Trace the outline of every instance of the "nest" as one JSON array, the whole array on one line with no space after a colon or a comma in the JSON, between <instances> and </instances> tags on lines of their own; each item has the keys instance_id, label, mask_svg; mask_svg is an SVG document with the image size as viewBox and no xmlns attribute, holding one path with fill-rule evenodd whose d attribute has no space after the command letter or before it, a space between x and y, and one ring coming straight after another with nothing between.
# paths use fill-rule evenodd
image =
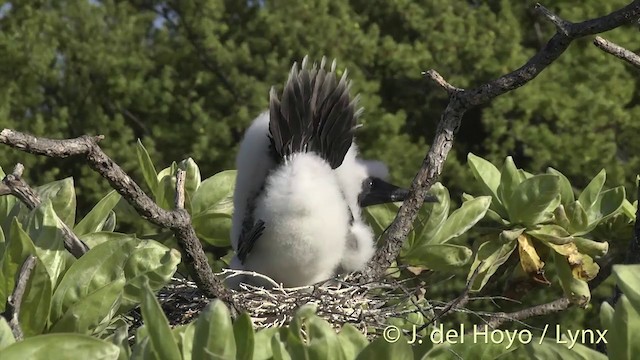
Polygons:
<instances>
[{"instance_id":1,"label":"nest","mask_svg":"<svg viewBox=\"0 0 640 360\"><path fill-rule=\"evenodd\" d=\"M250 315L256 330L288 325L300 307L311 305L315 307L317 315L329 322L334 328L338 329L348 322L366 335L371 336L386 327L390 318L406 319L409 314L419 313L428 318L433 318L433 312L425 313L425 309L432 309L423 297L424 291L407 291L399 281L387 280L364 283L355 274L309 286L293 288L285 288L280 285L269 289L242 284L239 291L231 290L234 303L242 305ZM175 279L158 293L158 298L172 326L189 323L194 320L210 301L197 287L193 282L183 279Z\"/></svg>"}]
</instances>

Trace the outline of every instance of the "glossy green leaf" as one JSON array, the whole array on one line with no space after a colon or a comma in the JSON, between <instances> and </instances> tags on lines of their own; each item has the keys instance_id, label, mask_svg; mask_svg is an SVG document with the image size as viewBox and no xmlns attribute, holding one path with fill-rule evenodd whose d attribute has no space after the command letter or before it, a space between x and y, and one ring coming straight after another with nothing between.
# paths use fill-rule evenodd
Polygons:
<instances>
[{"instance_id":1,"label":"glossy green leaf","mask_svg":"<svg viewBox=\"0 0 640 360\"><path fill-rule=\"evenodd\" d=\"M53 360L83 359L102 360L118 360L119 350L118 346L110 343L87 335L67 333L65 334L53 334L41 335L24 339L23 341L17 342L5 348L0 351L0 358L5 359Z\"/></svg>"},{"instance_id":2,"label":"glossy green leaf","mask_svg":"<svg viewBox=\"0 0 640 360\"><path fill-rule=\"evenodd\" d=\"M567 229L571 234L576 235L581 235L589 231L589 224L588 217L587 213L583 207L580 202L576 201L566 206L565 213L569 222L569 228Z\"/></svg>"},{"instance_id":3,"label":"glossy green leaf","mask_svg":"<svg viewBox=\"0 0 640 360\"><path fill-rule=\"evenodd\" d=\"M157 180L158 175L154 165L146 149L143 145L139 138L137 144L136 150L137 154L138 162L140 166L145 182L149 188L154 197L157 195L158 179Z\"/></svg>"},{"instance_id":4,"label":"glossy green leaf","mask_svg":"<svg viewBox=\"0 0 640 360\"><path fill-rule=\"evenodd\" d=\"M469 152L468 157L468 164L474 176L479 182L483 190L481 195L490 195L496 201L492 201L492 209L498 213L501 217L505 218L508 216L505 208L500 201L497 190L500 183L501 174L499 170L490 162Z\"/></svg>"},{"instance_id":5,"label":"glossy green leaf","mask_svg":"<svg viewBox=\"0 0 640 360\"><path fill-rule=\"evenodd\" d=\"M175 169L177 166L174 161L171 166L164 169L158 173L158 184L156 193L155 200L158 205L164 209L169 210L173 209L175 206L175 190L176 184Z\"/></svg>"},{"instance_id":6,"label":"glossy green leaf","mask_svg":"<svg viewBox=\"0 0 640 360\"><path fill-rule=\"evenodd\" d=\"M115 211L110 211L102 227L101 231L109 232L113 232L115 229L117 223Z\"/></svg>"},{"instance_id":7,"label":"glossy green leaf","mask_svg":"<svg viewBox=\"0 0 640 360\"><path fill-rule=\"evenodd\" d=\"M275 334L279 331L278 328L273 327L260 330L255 333L254 342L253 360L266 360L271 359L273 355L272 346L272 339Z\"/></svg>"},{"instance_id":8,"label":"glossy green leaf","mask_svg":"<svg viewBox=\"0 0 640 360\"><path fill-rule=\"evenodd\" d=\"M118 360L129 360L131 356L131 349L128 340L129 336L128 329L128 325L123 321L124 323L116 329L112 335L106 339L115 345L119 347L120 352L119 353Z\"/></svg>"},{"instance_id":9,"label":"glossy green leaf","mask_svg":"<svg viewBox=\"0 0 640 360\"><path fill-rule=\"evenodd\" d=\"M578 201L587 212L594 204L597 200L599 195L606 180L606 173L603 168L591 181L585 188L579 196Z\"/></svg>"},{"instance_id":10,"label":"glossy green leaf","mask_svg":"<svg viewBox=\"0 0 640 360\"><path fill-rule=\"evenodd\" d=\"M179 325L172 329L172 332L178 346L181 350L182 360L191 360L193 340L195 331L195 322L190 323L185 325Z\"/></svg>"},{"instance_id":11,"label":"glossy green leaf","mask_svg":"<svg viewBox=\"0 0 640 360\"><path fill-rule=\"evenodd\" d=\"M18 272L25 260L30 255L36 255L36 251L33 243L16 218L14 218L11 225L11 231L5 243L6 248L3 255L2 264L3 284L0 284L6 297L13 291L15 284L15 279ZM0 310L4 311L5 305L5 301L0 301Z\"/></svg>"},{"instance_id":12,"label":"glossy green leaf","mask_svg":"<svg viewBox=\"0 0 640 360\"><path fill-rule=\"evenodd\" d=\"M623 186L618 187L601 192L593 205L587 213L590 224L595 221L602 221L607 219L616 214L621 208L626 197L625 190Z\"/></svg>"},{"instance_id":13,"label":"glossy green leaf","mask_svg":"<svg viewBox=\"0 0 640 360\"><path fill-rule=\"evenodd\" d=\"M527 225L535 225L549 218L550 214L547 212L555 209L549 209L550 205L559 200L559 177L554 175L542 174L531 177L523 181L515 188L511 197L508 201L509 219L511 223L517 223Z\"/></svg>"},{"instance_id":14,"label":"glossy green leaf","mask_svg":"<svg viewBox=\"0 0 640 360\"><path fill-rule=\"evenodd\" d=\"M137 241L132 237L122 237L97 245L79 259L68 269L53 295L50 319L54 320L60 317L74 304L89 294L124 276L123 267L130 254L137 245Z\"/></svg>"},{"instance_id":15,"label":"glossy green leaf","mask_svg":"<svg viewBox=\"0 0 640 360\"><path fill-rule=\"evenodd\" d=\"M73 228L75 222L76 202L76 197L73 179L71 176L62 180L54 181L38 187L35 189L43 203L48 199L51 201L53 208L60 219L71 228Z\"/></svg>"},{"instance_id":16,"label":"glossy green leaf","mask_svg":"<svg viewBox=\"0 0 640 360\"><path fill-rule=\"evenodd\" d=\"M425 244L416 247L409 253L405 256L401 258L403 263L415 266L425 267L431 269L444 271L456 269L468 263L473 254L472 250L462 245L448 244Z\"/></svg>"},{"instance_id":17,"label":"glossy green leaf","mask_svg":"<svg viewBox=\"0 0 640 360\"><path fill-rule=\"evenodd\" d=\"M11 329L5 318L2 316L0 316L0 351L10 345L16 342L14 337Z\"/></svg>"},{"instance_id":18,"label":"glossy green leaf","mask_svg":"<svg viewBox=\"0 0 640 360\"><path fill-rule=\"evenodd\" d=\"M499 200L505 207L508 212L508 201L511 197L514 190L524 179L520 175L512 157L508 156L505 161L501 169L501 173L500 182L497 188L497 192Z\"/></svg>"},{"instance_id":19,"label":"glossy green leaf","mask_svg":"<svg viewBox=\"0 0 640 360\"><path fill-rule=\"evenodd\" d=\"M36 258L36 264L30 276L26 291L24 295L19 320L21 324L23 332L25 336L33 336L42 333L46 326L51 305L52 295L52 283L48 273L47 268L39 258Z\"/></svg>"},{"instance_id":20,"label":"glossy green leaf","mask_svg":"<svg viewBox=\"0 0 640 360\"><path fill-rule=\"evenodd\" d=\"M367 222L371 227L374 232L374 234L378 235L382 234L385 230L391 223L396 216L399 208L398 204L392 203L382 204L367 207L363 209L363 213L365 217ZM424 205L429 206L430 204Z\"/></svg>"},{"instance_id":21,"label":"glossy green leaf","mask_svg":"<svg viewBox=\"0 0 640 360\"><path fill-rule=\"evenodd\" d=\"M168 360L181 359L181 353L171 331L168 321L152 290L145 284L144 289L144 295L141 304L141 313L149 335L149 340L154 352L158 359L164 359ZM197 359L204 359L204 357L194 357ZM194 343L194 349L196 344Z\"/></svg>"},{"instance_id":22,"label":"glossy green leaf","mask_svg":"<svg viewBox=\"0 0 640 360\"><path fill-rule=\"evenodd\" d=\"M612 322L613 326L608 329L609 331L606 338L609 344L607 346L608 353L611 360L635 359L640 351L640 343L638 340L638 335L640 332L640 309L630 302L629 298L625 295L620 296L616 304Z\"/></svg>"},{"instance_id":23,"label":"glossy green leaf","mask_svg":"<svg viewBox=\"0 0 640 360\"><path fill-rule=\"evenodd\" d=\"M590 256L596 258L606 255L609 249L609 243L605 241L596 241L580 237L574 237L574 242L577 247L579 252Z\"/></svg>"},{"instance_id":24,"label":"glossy green leaf","mask_svg":"<svg viewBox=\"0 0 640 360\"><path fill-rule=\"evenodd\" d=\"M236 357L236 345L229 311L221 300L213 300L200 315L196 321L196 327L194 335L193 350L192 357L195 359L211 359L228 358L232 359Z\"/></svg>"},{"instance_id":25,"label":"glossy green leaf","mask_svg":"<svg viewBox=\"0 0 640 360\"><path fill-rule=\"evenodd\" d=\"M640 311L640 265L614 265L612 269L613 275L615 276L616 282L629 301L637 311Z\"/></svg>"},{"instance_id":26,"label":"glossy green leaf","mask_svg":"<svg viewBox=\"0 0 640 360\"><path fill-rule=\"evenodd\" d=\"M236 170L226 170L218 173L202 182L193 197L192 206L192 214L194 217L205 212L209 212L220 213L230 215L233 213L233 193L235 185L236 174Z\"/></svg>"},{"instance_id":27,"label":"glossy green leaf","mask_svg":"<svg viewBox=\"0 0 640 360\"><path fill-rule=\"evenodd\" d=\"M355 359L356 357L369 343L365 335L357 329L352 325L347 323L343 325L338 335L338 339L340 343L346 359Z\"/></svg>"},{"instance_id":28,"label":"glossy green leaf","mask_svg":"<svg viewBox=\"0 0 640 360\"><path fill-rule=\"evenodd\" d=\"M559 177L559 189L561 196L561 203L565 206L575 201L575 195L571 184L564 174L557 170L553 168L549 167L547 170L548 173L555 175Z\"/></svg>"},{"instance_id":29,"label":"glossy green leaf","mask_svg":"<svg viewBox=\"0 0 640 360\"><path fill-rule=\"evenodd\" d=\"M580 306L586 306L592 297L587 282L583 280L577 279L574 276L567 260L564 256L556 252L552 252L559 280L565 294L571 301L571 302Z\"/></svg>"},{"instance_id":30,"label":"glossy green leaf","mask_svg":"<svg viewBox=\"0 0 640 360\"><path fill-rule=\"evenodd\" d=\"M51 278L51 282L54 286L60 281L59 277L66 268L65 263L67 256L67 251L64 246L62 229L62 225L49 199L43 201L40 205L32 211L25 225L25 229L31 238L36 249L36 253L45 265L48 272Z\"/></svg>"},{"instance_id":31,"label":"glossy green leaf","mask_svg":"<svg viewBox=\"0 0 640 360\"><path fill-rule=\"evenodd\" d=\"M91 233L81 236L80 238L91 250L95 247L100 244L111 241L123 241L132 239L132 235L120 233L108 232L95 232Z\"/></svg>"},{"instance_id":32,"label":"glossy green leaf","mask_svg":"<svg viewBox=\"0 0 640 360\"><path fill-rule=\"evenodd\" d=\"M253 359L254 355L255 339L254 341L255 334L250 316L245 311L238 316L233 325L233 330L237 351L236 359L241 360L249 360Z\"/></svg>"},{"instance_id":33,"label":"glossy green leaf","mask_svg":"<svg viewBox=\"0 0 640 360\"><path fill-rule=\"evenodd\" d=\"M562 227L558 225L552 224L548 224L539 226L535 229L525 231L530 235L542 241L548 242L559 245L568 243L574 241L574 238Z\"/></svg>"},{"instance_id":34,"label":"glossy green leaf","mask_svg":"<svg viewBox=\"0 0 640 360\"><path fill-rule=\"evenodd\" d=\"M121 198L120 194L113 190L100 200L80 222L74 227L74 233L79 237L86 234L102 231L112 211Z\"/></svg>"},{"instance_id":35,"label":"glossy green leaf","mask_svg":"<svg viewBox=\"0 0 640 360\"><path fill-rule=\"evenodd\" d=\"M179 251L175 249L171 249L155 241L149 240L140 240L134 249L128 254L128 258L124 264L123 269L126 280L121 306L119 313L123 313L135 307L141 300L144 295L143 285L146 281L152 291L157 291L168 283L175 272L181 260L181 255Z\"/></svg>"},{"instance_id":36,"label":"glossy green leaf","mask_svg":"<svg viewBox=\"0 0 640 360\"><path fill-rule=\"evenodd\" d=\"M411 347L408 343L409 340L402 335L396 342L390 342L381 337L379 337L374 340L360 352L356 359L359 360L385 360L389 359L400 360L413 360L413 353Z\"/></svg>"},{"instance_id":37,"label":"glossy green leaf","mask_svg":"<svg viewBox=\"0 0 640 360\"><path fill-rule=\"evenodd\" d=\"M109 320L115 315L115 311L119 305L125 282L125 278L119 278L83 297L68 308L67 310L53 325L50 332L66 332L85 333L89 335L93 334L95 328L102 323Z\"/></svg>"},{"instance_id":38,"label":"glossy green leaf","mask_svg":"<svg viewBox=\"0 0 640 360\"><path fill-rule=\"evenodd\" d=\"M317 316L311 316L306 322L309 339L308 349L309 359L313 360L314 359L334 359L338 360L342 359L346 359L336 332L327 321Z\"/></svg>"},{"instance_id":39,"label":"glossy green leaf","mask_svg":"<svg viewBox=\"0 0 640 360\"><path fill-rule=\"evenodd\" d=\"M193 217L192 222L197 235L200 240L208 243L214 246L222 247L229 246L230 242L230 234L232 223L231 216L223 213L217 213L205 212Z\"/></svg>"},{"instance_id":40,"label":"glossy green leaf","mask_svg":"<svg viewBox=\"0 0 640 360\"><path fill-rule=\"evenodd\" d=\"M463 203L461 207L452 212L440 229L436 234L434 238L430 239L429 244L443 244L461 235L467 231L483 218L492 200L490 196L482 196Z\"/></svg>"},{"instance_id":41,"label":"glossy green leaf","mask_svg":"<svg viewBox=\"0 0 640 360\"><path fill-rule=\"evenodd\" d=\"M500 266L505 263L517 246L517 242L513 241L506 243L500 241L490 240L480 244L476 252L474 261L471 266L468 277L469 279L474 272L479 266L478 274L471 288L474 291L478 291L482 289ZM481 266L480 267L482 261L484 261Z\"/></svg>"},{"instance_id":42,"label":"glossy green leaf","mask_svg":"<svg viewBox=\"0 0 640 360\"><path fill-rule=\"evenodd\" d=\"M415 243L420 244L430 242L435 236L447 219L450 207L450 197L448 189L438 182L431 187L430 193L438 198L438 202L428 203L424 204L418 216L419 218L415 226ZM394 219L397 213L397 209L393 214Z\"/></svg>"}]
</instances>

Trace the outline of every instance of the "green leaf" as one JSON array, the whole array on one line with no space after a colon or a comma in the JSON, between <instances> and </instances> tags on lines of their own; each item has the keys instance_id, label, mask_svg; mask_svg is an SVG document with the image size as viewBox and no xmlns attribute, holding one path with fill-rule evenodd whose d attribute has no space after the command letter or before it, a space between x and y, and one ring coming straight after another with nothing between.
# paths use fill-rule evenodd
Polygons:
<instances>
[{"instance_id":1,"label":"green leaf","mask_svg":"<svg viewBox=\"0 0 640 360\"><path fill-rule=\"evenodd\" d=\"M131 356L131 349L128 342L129 335L128 330L128 325L123 320L124 324L118 327L112 335L106 339L115 345L119 347L120 351L119 353L118 360L129 360Z\"/></svg>"},{"instance_id":2,"label":"green leaf","mask_svg":"<svg viewBox=\"0 0 640 360\"><path fill-rule=\"evenodd\" d=\"M141 307L142 316L148 332L151 346L158 359L166 359L168 360L181 359L181 353L171 331L168 321L152 290L145 283L144 290L144 296L142 300ZM197 359L203 359L205 358L195 357Z\"/></svg>"},{"instance_id":3,"label":"green leaf","mask_svg":"<svg viewBox=\"0 0 640 360\"><path fill-rule=\"evenodd\" d=\"M3 293L7 296L13 291L15 284L15 279L19 270L26 259L30 255L36 255L36 251L33 243L16 218L13 218L11 225L11 230L9 235L5 244L6 247L3 255L2 264L3 284L1 285L3 289ZM4 311L5 305L5 301L0 301L0 309Z\"/></svg>"},{"instance_id":4,"label":"green leaf","mask_svg":"<svg viewBox=\"0 0 640 360\"><path fill-rule=\"evenodd\" d=\"M580 202L576 201L571 203L565 208L565 212L569 223L569 228L567 229L571 234L576 235L581 235L587 233L589 230L589 224L588 217L587 213L583 207Z\"/></svg>"},{"instance_id":5,"label":"green leaf","mask_svg":"<svg viewBox=\"0 0 640 360\"><path fill-rule=\"evenodd\" d=\"M369 343L365 335L362 333L352 325L347 323L342 328L338 335L338 340L339 340L346 359L355 359L356 357Z\"/></svg>"},{"instance_id":6,"label":"green leaf","mask_svg":"<svg viewBox=\"0 0 640 360\"><path fill-rule=\"evenodd\" d=\"M132 237L122 237L97 245L76 261L67 271L55 291L53 297L50 317L53 322L59 318L73 305L89 294L123 277L123 265L138 242Z\"/></svg>"},{"instance_id":7,"label":"green leaf","mask_svg":"<svg viewBox=\"0 0 640 360\"><path fill-rule=\"evenodd\" d=\"M507 207L509 210L509 219L511 223L517 223L527 225L535 225L548 219L552 216L549 212L555 209L548 209L554 202L558 200L559 190L559 177L554 175L543 174L532 177L523 181L515 188L511 198L509 199Z\"/></svg>"},{"instance_id":8,"label":"green leaf","mask_svg":"<svg viewBox=\"0 0 640 360\"><path fill-rule=\"evenodd\" d=\"M168 283L175 272L181 260L181 255L179 251L175 249L171 249L155 241L149 240L140 240L134 249L128 254L128 258L124 264L123 269L126 280L121 306L119 313L123 313L128 311L134 307L141 301L144 295L143 285L145 281L152 291L157 291Z\"/></svg>"},{"instance_id":9,"label":"green leaf","mask_svg":"<svg viewBox=\"0 0 640 360\"><path fill-rule=\"evenodd\" d=\"M602 256L606 255L609 249L609 244L605 240L604 242L596 241L580 237L575 237L574 240L579 252L590 256L594 258L598 258Z\"/></svg>"},{"instance_id":10,"label":"green leaf","mask_svg":"<svg viewBox=\"0 0 640 360\"><path fill-rule=\"evenodd\" d=\"M313 360L314 359L346 359L336 332L329 324L329 323L317 316L311 316L307 321L307 328L309 339L308 349L309 359Z\"/></svg>"},{"instance_id":11,"label":"green leaf","mask_svg":"<svg viewBox=\"0 0 640 360\"><path fill-rule=\"evenodd\" d=\"M548 242L559 245L565 244L574 241L574 238L562 227L554 224L540 225L536 229L528 230L527 229L526 233L542 241Z\"/></svg>"},{"instance_id":12,"label":"green leaf","mask_svg":"<svg viewBox=\"0 0 640 360\"><path fill-rule=\"evenodd\" d=\"M522 345L518 350L513 353L514 358L545 359L590 360L604 360L608 358L605 355L594 350L588 348L578 343L574 344L573 348L569 349L568 345L571 341L563 336L560 343L557 339L534 339L527 344Z\"/></svg>"},{"instance_id":13,"label":"green leaf","mask_svg":"<svg viewBox=\"0 0 640 360\"><path fill-rule=\"evenodd\" d=\"M511 197L514 190L524 179L520 177L517 167L516 167L512 157L507 156L501 170L500 182L497 189L497 193L500 201L508 210L508 201Z\"/></svg>"},{"instance_id":14,"label":"green leaf","mask_svg":"<svg viewBox=\"0 0 640 360\"><path fill-rule=\"evenodd\" d=\"M291 357L287 351L283 343L280 339L280 335L277 331L271 339L271 346L273 354L273 360L291 360Z\"/></svg>"},{"instance_id":15,"label":"green leaf","mask_svg":"<svg viewBox=\"0 0 640 360\"><path fill-rule=\"evenodd\" d=\"M173 334L178 346L181 350L182 358L184 360L191 360L193 340L195 331L195 325L193 321L190 324L177 326L172 330Z\"/></svg>"},{"instance_id":16,"label":"green leaf","mask_svg":"<svg viewBox=\"0 0 640 360\"><path fill-rule=\"evenodd\" d=\"M438 182L432 186L430 193L438 198L438 202L429 203L425 203L418 215L419 219L415 227L415 244L419 244L431 241L435 236L447 219L450 207L450 197L448 189L443 186L440 182ZM387 224L387 227L397 214L397 207L391 216L393 216Z\"/></svg>"},{"instance_id":17,"label":"green leaf","mask_svg":"<svg viewBox=\"0 0 640 360\"><path fill-rule=\"evenodd\" d=\"M501 265L505 263L517 246L517 242L513 241L505 243L500 241L490 240L480 244L476 253L474 261L471 266L468 278L468 280L479 266L478 274L471 288L474 291L478 291L482 289L491 277ZM481 267L480 265L482 261L484 261Z\"/></svg>"},{"instance_id":18,"label":"green leaf","mask_svg":"<svg viewBox=\"0 0 640 360\"><path fill-rule=\"evenodd\" d=\"M580 306L585 306L589 303L591 296L589 287L586 281L574 278L570 265L565 257L557 252L553 251L553 255L557 273L561 285L565 294L571 301L571 302Z\"/></svg>"},{"instance_id":19,"label":"green leaf","mask_svg":"<svg viewBox=\"0 0 640 360\"><path fill-rule=\"evenodd\" d=\"M67 309L60 319L53 324L49 332L66 332L83 333L91 335L98 326L109 320L115 315L115 311L119 305L123 288L125 283L125 278L119 278L83 297Z\"/></svg>"},{"instance_id":20,"label":"green leaf","mask_svg":"<svg viewBox=\"0 0 640 360\"><path fill-rule=\"evenodd\" d=\"M102 231L112 211L122 197L114 190L113 190L100 200L91 210L74 228L74 233L79 237L91 233Z\"/></svg>"},{"instance_id":21,"label":"green leaf","mask_svg":"<svg viewBox=\"0 0 640 360\"><path fill-rule=\"evenodd\" d=\"M548 173L555 175L559 177L559 189L561 196L561 203L565 206L575 201L575 197L572 185L571 184L564 174L557 170L553 168L549 167L547 170Z\"/></svg>"},{"instance_id":22,"label":"green leaf","mask_svg":"<svg viewBox=\"0 0 640 360\"><path fill-rule=\"evenodd\" d=\"M200 240L217 247L225 247L230 245L230 232L232 224L232 220L230 214L206 212L195 216L192 219L192 223L197 236Z\"/></svg>"},{"instance_id":23,"label":"green leaf","mask_svg":"<svg viewBox=\"0 0 640 360\"><path fill-rule=\"evenodd\" d=\"M492 203L492 209L498 213L501 217L506 218L507 216L507 211L501 202L497 192L501 177L500 171L490 162L469 152L468 157L468 164L474 176L480 183L483 190L481 195L490 195L494 200Z\"/></svg>"},{"instance_id":24,"label":"green leaf","mask_svg":"<svg viewBox=\"0 0 640 360\"><path fill-rule=\"evenodd\" d=\"M254 339L255 335L252 322L250 316L244 311L235 321L233 325L233 329L237 352L236 359L241 360L241 359L250 360L254 358L254 345L255 347Z\"/></svg>"},{"instance_id":25,"label":"green leaf","mask_svg":"<svg viewBox=\"0 0 640 360\"><path fill-rule=\"evenodd\" d=\"M136 149L138 160L144 179L152 194L156 197L157 195L158 179L158 175L154 165L146 149L143 145L139 138L138 140Z\"/></svg>"},{"instance_id":26,"label":"green leaf","mask_svg":"<svg viewBox=\"0 0 640 360\"><path fill-rule=\"evenodd\" d=\"M164 209L169 210L174 207L175 192L176 180L175 173L175 169L177 166L174 161L171 166L164 169L158 174L158 183L156 195L155 200L158 205Z\"/></svg>"},{"instance_id":27,"label":"green leaf","mask_svg":"<svg viewBox=\"0 0 640 360\"><path fill-rule=\"evenodd\" d=\"M273 355L272 346L272 339L275 334L278 333L279 329L275 327L260 330L255 333L254 343L253 360L266 360L271 359Z\"/></svg>"},{"instance_id":28,"label":"green leaf","mask_svg":"<svg viewBox=\"0 0 640 360\"><path fill-rule=\"evenodd\" d=\"M599 316L600 322L603 328L606 329L610 329L613 325L614 308L606 301L603 301L601 305Z\"/></svg>"},{"instance_id":29,"label":"green leaf","mask_svg":"<svg viewBox=\"0 0 640 360\"><path fill-rule=\"evenodd\" d=\"M603 168L591 181L579 196L578 201L587 212L594 205L597 200L599 195L606 180L606 173Z\"/></svg>"},{"instance_id":30,"label":"green leaf","mask_svg":"<svg viewBox=\"0 0 640 360\"><path fill-rule=\"evenodd\" d=\"M52 283L45 265L39 258L36 258L36 265L31 274L23 300L22 307L19 318L25 336L33 336L41 333L46 327L51 305L52 295Z\"/></svg>"},{"instance_id":31,"label":"green leaf","mask_svg":"<svg viewBox=\"0 0 640 360\"><path fill-rule=\"evenodd\" d=\"M461 235L467 231L480 220L483 218L491 202L491 197L487 196L481 196L465 202L460 208L455 210L448 218L437 233L434 235L436 236L429 241L429 244L443 244Z\"/></svg>"},{"instance_id":32,"label":"green leaf","mask_svg":"<svg viewBox=\"0 0 640 360\"><path fill-rule=\"evenodd\" d=\"M233 211L233 193L235 185L236 174L236 170L226 170L218 173L202 182L194 194L192 204L192 216L196 216L205 212L232 215Z\"/></svg>"},{"instance_id":33,"label":"green leaf","mask_svg":"<svg viewBox=\"0 0 640 360\"><path fill-rule=\"evenodd\" d=\"M15 343L5 348L0 351L0 358L5 359L53 360L83 359L102 360L113 360L118 359L119 350L118 346L102 340L87 335L68 333L63 334L50 334L31 337Z\"/></svg>"},{"instance_id":34,"label":"green leaf","mask_svg":"<svg viewBox=\"0 0 640 360\"><path fill-rule=\"evenodd\" d=\"M625 190L623 186L618 187L601 192L593 205L587 213L588 215L589 223L604 221L616 214L621 210L623 203L626 197Z\"/></svg>"},{"instance_id":35,"label":"green leaf","mask_svg":"<svg viewBox=\"0 0 640 360\"><path fill-rule=\"evenodd\" d=\"M383 360L392 359L396 360L409 359L413 360L413 353L411 347L408 343L408 340L402 335L396 342L390 342L379 336L360 352L356 359L361 360L376 360L378 359Z\"/></svg>"},{"instance_id":36,"label":"green leaf","mask_svg":"<svg viewBox=\"0 0 640 360\"><path fill-rule=\"evenodd\" d=\"M4 316L0 316L0 351L10 345L16 342L12 331Z\"/></svg>"},{"instance_id":37,"label":"green leaf","mask_svg":"<svg viewBox=\"0 0 640 360\"><path fill-rule=\"evenodd\" d=\"M36 249L36 253L45 265L51 279L51 283L55 286L59 281L60 276L66 268L65 262L68 255L64 245L63 234L61 230L63 226L55 212L51 202L47 199L42 202L38 207L34 209L28 218L25 228L33 242Z\"/></svg>"},{"instance_id":38,"label":"green leaf","mask_svg":"<svg viewBox=\"0 0 640 360\"><path fill-rule=\"evenodd\" d=\"M462 245L448 244L424 244L415 248L408 254L401 258L403 263L415 266L422 266L431 269L444 271L456 269L468 263L473 254L472 250Z\"/></svg>"},{"instance_id":39,"label":"green leaf","mask_svg":"<svg viewBox=\"0 0 640 360\"><path fill-rule=\"evenodd\" d=\"M613 265L612 271L615 277L617 285L618 285L626 297L636 310L640 312L640 265Z\"/></svg>"},{"instance_id":40,"label":"green leaf","mask_svg":"<svg viewBox=\"0 0 640 360\"><path fill-rule=\"evenodd\" d=\"M424 355L422 359L434 360L465 359L511 359L507 354L512 352L520 346L517 336L510 348L508 339L509 335L500 330L490 330L488 334L494 334L503 333L501 336L497 335L485 337L478 329L477 334L469 335L454 338L455 343L447 342L443 339L442 343L435 344L433 348ZM506 339L500 343L496 340L501 338ZM445 330L443 335L445 335L447 330Z\"/></svg>"},{"instance_id":41,"label":"green leaf","mask_svg":"<svg viewBox=\"0 0 640 360\"><path fill-rule=\"evenodd\" d=\"M110 211L102 227L101 231L109 232L113 232L115 230L116 224L116 215L114 211Z\"/></svg>"},{"instance_id":42,"label":"green leaf","mask_svg":"<svg viewBox=\"0 0 640 360\"><path fill-rule=\"evenodd\" d=\"M234 359L236 356L236 347L232 325L229 311L221 301L216 299L211 302L200 315L196 321L196 327L194 337L192 357L195 359L218 359L223 358Z\"/></svg>"},{"instance_id":43,"label":"green leaf","mask_svg":"<svg viewBox=\"0 0 640 360\"><path fill-rule=\"evenodd\" d=\"M48 199L51 201L53 208L60 219L72 229L75 223L76 199L73 177L69 177L62 180L51 182L41 186L35 189L43 203Z\"/></svg>"},{"instance_id":44,"label":"green leaf","mask_svg":"<svg viewBox=\"0 0 640 360\"><path fill-rule=\"evenodd\" d=\"M625 295L620 296L616 304L612 322L613 326L607 329L609 330L606 338L608 342L607 348L609 359L613 360L634 359L640 351L640 343L638 340L638 333L640 333L640 317L639 308L630 302L629 298Z\"/></svg>"},{"instance_id":45,"label":"green leaf","mask_svg":"<svg viewBox=\"0 0 640 360\"><path fill-rule=\"evenodd\" d=\"M396 216L399 208L398 204L392 203L388 203L386 204L382 204L371 206L364 208L363 214L364 214L368 224L370 225L376 236L378 236L384 232L385 230L391 223ZM431 206L431 202L430 204L425 204L425 207Z\"/></svg>"}]
</instances>

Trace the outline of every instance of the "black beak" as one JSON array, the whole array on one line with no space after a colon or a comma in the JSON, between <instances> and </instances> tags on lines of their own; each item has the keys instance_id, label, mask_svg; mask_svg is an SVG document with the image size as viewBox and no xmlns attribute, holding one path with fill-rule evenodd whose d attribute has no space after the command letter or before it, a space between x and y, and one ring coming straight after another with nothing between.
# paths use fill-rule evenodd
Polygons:
<instances>
[{"instance_id":1,"label":"black beak","mask_svg":"<svg viewBox=\"0 0 640 360\"><path fill-rule=\"evenodd\" d=\"M379 178L371 177L364 181L362 191L358 199L360 207L364 207L394 202L402 202L409 196L409 189L399 187L393 184L387 182ZM438 199L432 195L427 195L425 198L425 202L438 202Z\"/></svg>"},{"instance_id":2,"label":"black beak","mask_svg":"<svg viewBox=\"0 0 640 360\"><path fill-rule=\"evenodd\" d=\"M379 178L372 177L364 181L363 190L360 195L358 200L361 207L365 207L375 205L394 202L400 202L405 200L409 193L408 189L398 187Z\"/></svg>"}]
</instances>

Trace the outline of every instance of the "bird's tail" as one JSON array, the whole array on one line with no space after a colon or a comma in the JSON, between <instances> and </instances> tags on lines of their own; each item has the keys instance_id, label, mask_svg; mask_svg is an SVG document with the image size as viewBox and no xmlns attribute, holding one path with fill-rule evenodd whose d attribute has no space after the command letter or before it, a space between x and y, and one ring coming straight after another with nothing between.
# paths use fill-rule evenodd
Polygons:
<instances>
[{"instance_id":1,"label":"bird's tail","mask_svg":"<svg viewBox=\"0 0 640 360\"><path fill-rule=\"evenodd\" d=\"M288 159L292 154L302 152L314 152L328 162L332 169L339 167L352 143L355 129L362 109L357 109L358 96L352 99L349 93L351 82L347 78L347 71L337 80L335 59L329 70L325 70L326 59L323 57L319 67L315 63L309 68L308 57L304 57L300 70L295 62L283 89L282 98L278 99L275 88L270 90L270 123L269 127L271 146L274 157L280 161Z\"/></svg>"}]
</instances>

